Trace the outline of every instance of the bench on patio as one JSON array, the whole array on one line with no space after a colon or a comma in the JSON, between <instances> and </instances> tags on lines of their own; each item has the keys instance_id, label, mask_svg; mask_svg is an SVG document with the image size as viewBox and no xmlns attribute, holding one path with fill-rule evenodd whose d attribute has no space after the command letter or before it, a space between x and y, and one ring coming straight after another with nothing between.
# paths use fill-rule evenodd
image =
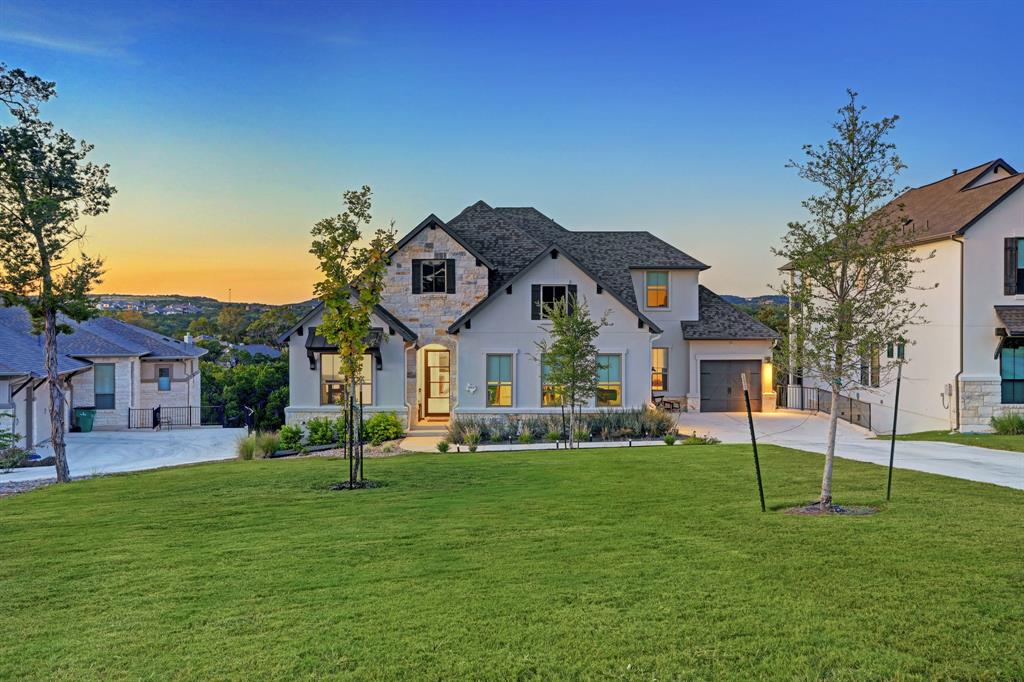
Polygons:
<instances>
[{"instance_id":1,"label":"bench on patio","mask_svg":"<svg viewBox=\"0 0 1024 682\"><path fill-rule=\"evenodd\" d=\"M684 397L665 396L653 396L652 401L656 407L670 411L681 411L684 403Z\"/></svg>"}]
</instances>

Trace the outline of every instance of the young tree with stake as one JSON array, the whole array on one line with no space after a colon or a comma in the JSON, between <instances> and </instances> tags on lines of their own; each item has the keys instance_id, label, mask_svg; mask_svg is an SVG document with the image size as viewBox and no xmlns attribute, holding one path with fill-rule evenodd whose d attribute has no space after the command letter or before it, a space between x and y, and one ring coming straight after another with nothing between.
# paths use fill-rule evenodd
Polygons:
<instances>
[{"instance_id":1,"label":"young tree with stake","mask_svg":"<svg viewBox=\"0 0 1024 682\"><path fill-rule=\"evenodd\" d=\"M81 216L95 216L106 212L115 188L108 183L109 166L86 161L92 146L38 118L37 104L53 95L53 84L0 65L0 100L16 120L15 124L0 128L0 294L4 305L24 307L29 313L35 329L44 335L44 361L49 391L50 432L58 483L70 480L65 449L65 399L57 364L57 334L70 330L61 317L79 322L96 314L88 292L101 281L102 261L71 250L80 246L86 232L78 223Z\"/></svg>"},{"instance_id":2,"label":"young tree with stake","mask_svg":"<svg viewBox=\"0 0 1024 682\"><path fill-rule=\"evenodd\" d=\"M596 321L592 319L585 300L576 301L567 299L544 307L544 314L550 325L549 338L536 343L539 359L546 371L544 382L555 387L559 392L563 407L567 407L569 411L567 446L571 450L574 444L578 409L598 392L598 350L595 343L601 329L608 325L606 314Z\"/></svg>"},{"instance_id":3,"label":"young tree with stake","mask_svg":"<svg viewBox=\"0 0 1024 682\"><path fill-rule=\"evenodd\" d=\"M313 241L310 251L318 260L322 278L315 286L315 294L324 303L323 318L316 332L337 348L341 375L347 387L346 406L346 456L349 462L349 484L354 486L362 473L361 463L355 462L356 451L355 442L360 430L354 423L354 402L371 324L374 307L379 304L384 287L389 253L396 243L393 222L389 227L376 229L367 241L360 230L371 223L371 188L364 185L361 189L345 191L343 197L346 208L343 213L320 220L312 228Z\"/></svg>"},{"instance_id":4,"label":"young tree with stake","mask_svg":"<svg viewBox=\"0 0 1024 682\"><path fill-rule=\"evenodd\" d=\"M804 146L805 161L788 163L802 177L820 186L820 192L801 202L811 217L805 222L791 222L775 254L787 260L794 276L778 289L792 301L792 323L798 332L799 346L783 348L784 356L797 358L806 375L816 377L830 387L832 399L825 460L819 503L824 510L832 504L832 478L840 392L856 384L865 361L880 384L886 381L892 366L882 364L877 353L889 342L905 337L909 325L923 323L922 305L907 298L917 266L923 259L908 244L912 239L909 225L899 205L888 205L895 195L895 180L904 166L887 137L899 118L895 116L872 122L864 119L864 107L857 104L856 93L849 91L849 102L839 110L839 119L834 123L835 137L821 146Z\"/></svg>"}]
</instances>

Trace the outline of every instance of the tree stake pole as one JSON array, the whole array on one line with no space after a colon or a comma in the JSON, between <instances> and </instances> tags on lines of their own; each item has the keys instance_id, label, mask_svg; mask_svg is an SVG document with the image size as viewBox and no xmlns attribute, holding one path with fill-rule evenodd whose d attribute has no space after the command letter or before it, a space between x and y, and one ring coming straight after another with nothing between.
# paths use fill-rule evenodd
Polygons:
<instances>
[{"instance_id":1,"label":"tree stake pole","mask_svg":"<svg viewBox=\"0 0 1024 682\"><path fill-rule=\"evenodd\" d=\"M891 490L894 461L894 454L896 439L899 400L901 383L902 367L902 362L899 362L895 394L893 424L891 438L889 466L888 471L887 494L886 499L888 502L891 498Z\"/></svg>"},{"instance_id":2,"label":"tree stake pole","mask_svg":"<svg viewBox=\"0 0 1024 682\"><path fill-rule=\"evenodd\" d=\"M751 408L747 378L745 373L741 373L741 380L743 389L748 420L750 431L757 482L760 501L761 511L765 513L766 509L764 498L762 479L761 474L754 425Z\"/></svg>"}]
</instances>

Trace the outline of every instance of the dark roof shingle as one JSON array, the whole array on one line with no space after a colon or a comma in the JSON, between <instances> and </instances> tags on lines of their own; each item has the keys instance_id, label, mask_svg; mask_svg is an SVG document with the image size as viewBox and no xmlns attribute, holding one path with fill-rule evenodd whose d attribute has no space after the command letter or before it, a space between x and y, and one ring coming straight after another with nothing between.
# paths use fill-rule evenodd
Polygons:
<instances>
[{"instance_id":1,"label":"dark roof shingle","mask_svg":"<svg viewBox=\"0 0 1024 682\"><path fill-rule=\"evenodd\" d=\"M695 321L682 321L681 325L684 338L688 340L713 340L776 339L780 338L779 334L766 325L733 306L706 287L702 285L699 288L699 319Z\"/></svg>"},{"instance_id":2,"label":"dark roof shingle","mask_svg":"<svg viewBox=\"0 0 1024 682\"><path fill-rule=\"evenodd\" d=\"M996 305L994 307L996 314L1005 327L1009 335L1015 337L1024 336L1024 305Z\"/></svg>"}]
</instances>

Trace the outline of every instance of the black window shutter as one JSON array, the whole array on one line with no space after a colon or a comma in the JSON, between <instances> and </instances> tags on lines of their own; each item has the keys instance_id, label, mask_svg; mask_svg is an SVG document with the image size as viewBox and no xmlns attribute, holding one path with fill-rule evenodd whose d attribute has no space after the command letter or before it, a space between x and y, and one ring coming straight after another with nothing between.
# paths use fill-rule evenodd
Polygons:
<instances>
[{"instance_id":1,"label":"black window shutter","mask_svg":"<svg viewBox=\"0 0 1024 682\"><path fill-rule=\"evenodd\" d=\"M573 284L568 284L568 293L567 312L571 315L574 311L576 303L577 297L577 285Z\"/></svg>"},{"instance_id":2,"label":"black window shutter","mask_svg":"<svg viewBox=\"0 0 1024 682\"><path fill-rule=\"evenodd\" d=\"M451 294L456 293L455 276L455 259L446 259L445 263L446 269L446 293Z\"/></svg>"},{"instance_id":3,"label":"black window shutter","mask_svg":"<svg viewBox=\"0 0 1024 682\"><path fill-rule=\"evenodd\" d=\"M1004 295L1014 295L1017 291L1017 282L1018 240L1016 237L1007 237L1004 241L1005 247L1004 288Z\"/></svg>"},{"instance_id":4,"label":"black window shutter","mask_svg":"<svg viewBox=\"0 0 1024 682\"><path fill-rule=\"evenodd\" d=\"M531 320L541 320L541 285L537 284L533 284L531 287Z\"/></svg>"},{"instance_id":5,"label":"black window shutter","mask_svg":"<svg viewBox=\"0 0 1024 682\"><path fill-rule=\"evenodd\" d=\"M412 259L412 294L418 294L422 293L421 287L422 277L422 261L419 259Z\"/></svg>"}]
</instances>

